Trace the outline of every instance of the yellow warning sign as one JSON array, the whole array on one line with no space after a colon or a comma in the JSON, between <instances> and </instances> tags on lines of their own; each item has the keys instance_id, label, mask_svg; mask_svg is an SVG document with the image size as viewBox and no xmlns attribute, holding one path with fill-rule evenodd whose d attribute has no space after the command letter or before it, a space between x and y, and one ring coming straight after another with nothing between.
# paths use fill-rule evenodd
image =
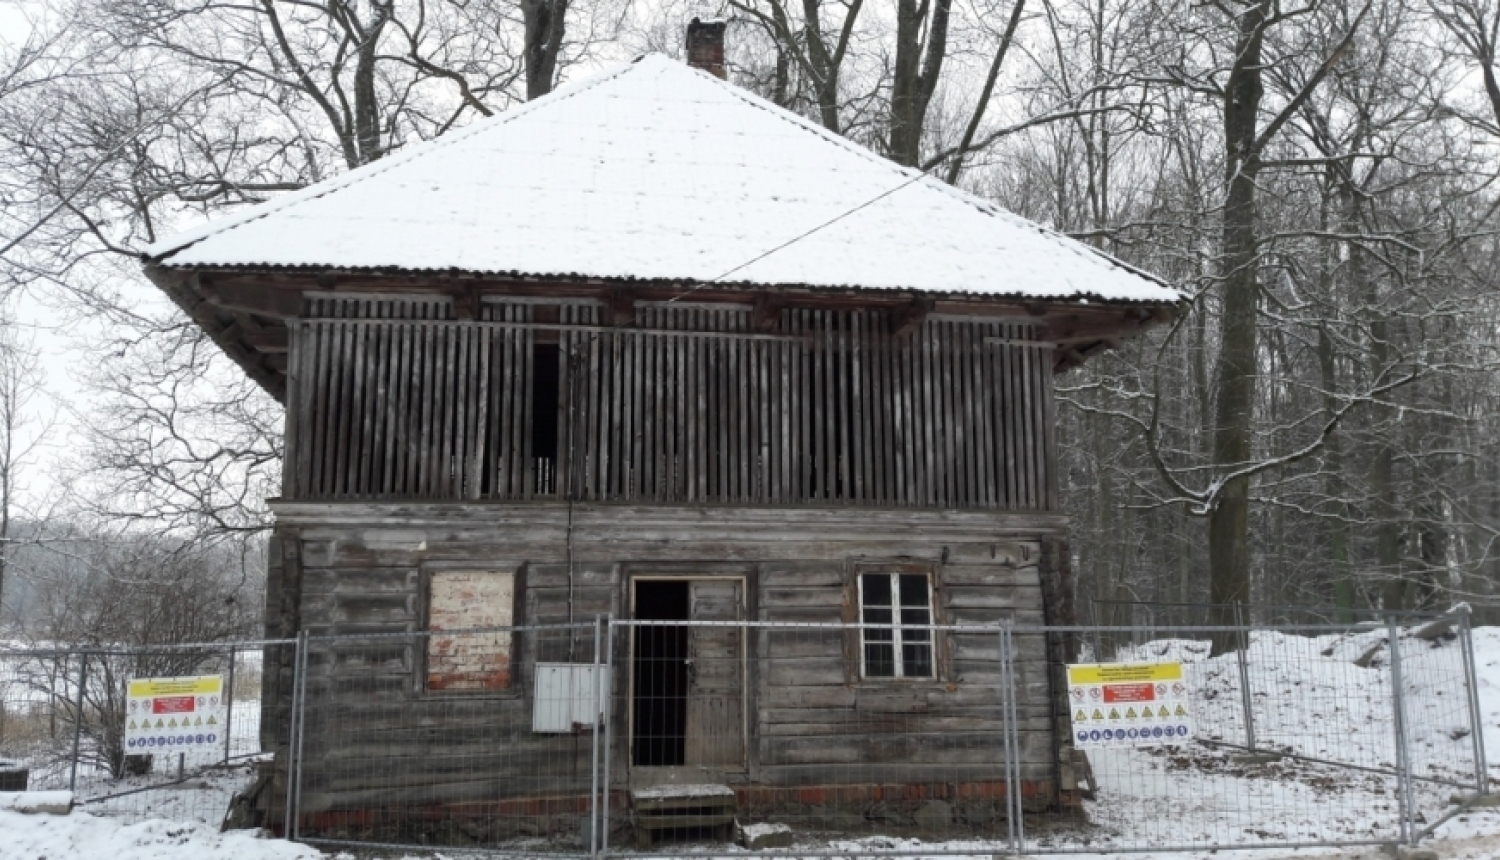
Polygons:
<instances>
[{"instance_id":1,"label":"yellow warning sign","mask_svg":"<svg viewBox=\"0 0 1500 860\"><path fill-rule=\"evenodd\" d=\"M1187 716L1187 712L1183 706L1184 705L1178 704L1175 712L1176 716Z\"/></svg>"},{"instance_id":2,"label":"yellow warning sign","mask_svg":"<svg viewBox=\"0 0 1500 860\"><path fill-rule=\"evenodd\" d=\"M1087 717L1086 712L1080 709L1076 713L1074 717L1074 722L1083 722L1087 721Z\"/></svg>"},{"instance_id":3,"label":"yellow warning sign","mask_svg":"<svg viewBox=\"0 0 1500 860\"><path fill-rule=\"evenodd\" d=\"M213 715L210 715L207 722L208 725L216 725L217 721Z\"/></svg>"},{"instance_id":4,"label":"yellow warning sign","mask_svg":"<svg viewBox=\"0 0 1500 860\"><path fill-rule=\"evenodd\" d=\"M1165 718L1170 715L1168 710L1165 706L1161 706L1158 711L1158 716Z\"/></svg>"},{"instance_id":5,"label":"yellow warning sign","mask_svg":"<svg viewBox=\"0 0 1500 860\"><path fill-rule=\"evenodd\" d=\"M148 679L132 679L129 685L129 696L135 698L148 698L162 696L195 695L213 695L222 693L224 680L220 675L172 678Z\"/></svg>"},{"instance_id":6,"label":"yellow warning sign","mask_svg":"<svg viewBox=\"0 0 1500 860\"><path fill-rule=\"evenodd\" d=\"M128 728L133 729L137 728L137 724L134 720L130 720Z\"/></svg>"},{"instance_id":7,"label":"yellow warning sign","mask_svg":"<svg viewBox=\"0 0 1500 860\"><path fill-rule=\"evenodd\" d=\"M1098 720L1104 719L1104 714L1099 709L1095 709L1093 713L1093 719Z\"/></svg>"},{"instance_id":8,"label":"yellow warning sign","mask_svg":"<svg viewBox=\"0 0 1500 860\"><path fill-rule=\"evenodd\" d=\"M1112 708L1109 713L1109 718L1113 720L1121 719L1119 713L1117 709Z\"/></svg>"},{"instance_id":9,"label":"yellow warning sign","mask_svg":"<svg viewBox=\"0 0 1500 860\"><path fill-rule=\"evenodd\" d=\"M1069 684L1094 684L1105 683L1175 681L1183 679L1182 663L1168 663L1128 664L1084 664L1068 665L1067 672Z\"/></svg>"},{"instance_id":10,"label":"yellow warning sign","mask_svg":"<svg viewBox=\"0 0 1500 860\"><path fill-rule=\"evenodd\" d=\"M1137 717L1137 713L1133 707L1127 709L1126 718L1130 719L1134 719Z\"/></svg>"}]
</instances>

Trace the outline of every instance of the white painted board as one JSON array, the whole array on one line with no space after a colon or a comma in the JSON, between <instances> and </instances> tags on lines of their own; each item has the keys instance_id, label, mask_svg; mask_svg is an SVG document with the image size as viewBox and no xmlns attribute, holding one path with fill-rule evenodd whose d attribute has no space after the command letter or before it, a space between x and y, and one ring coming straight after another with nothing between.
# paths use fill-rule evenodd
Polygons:
<instances>
[{"instance_id":1,"label":"white painted board","mask_svg":"<svg viewBox=\"0 0 1500 860\"><path fill-rule=\"evenodd\" d=\"M535 667L533 733L571 733L578 727L587 728L597 722L602 725L607 711L603 704L608 695L607 683L603 680L605 667L590 664L538 663Z\"/></svg>"}]
</instances>

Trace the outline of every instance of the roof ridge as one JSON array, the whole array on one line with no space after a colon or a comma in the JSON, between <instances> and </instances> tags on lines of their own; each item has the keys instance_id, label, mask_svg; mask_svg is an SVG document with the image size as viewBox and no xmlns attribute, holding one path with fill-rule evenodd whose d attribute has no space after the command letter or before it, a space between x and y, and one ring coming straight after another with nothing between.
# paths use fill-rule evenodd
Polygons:
<instances>
[{"instance_id":1,"label":"roof ridge","mask_svg":"<svg viewBox=\"0 0 1500 860\"><path fill-rule=\"evenodd\" d=\"M465 126L417 143L385 158L352 169L328 179L208 221L195 228L175 233L146 247L140 257L149 262L161 262L199 242L285 210L300 203L321 198L387 172L431 153L510 123L519 118L578 95L628 72L651 54L642 54L629 61L553 91L540 98L480 119Z\"/></svg>"}]
</instances>

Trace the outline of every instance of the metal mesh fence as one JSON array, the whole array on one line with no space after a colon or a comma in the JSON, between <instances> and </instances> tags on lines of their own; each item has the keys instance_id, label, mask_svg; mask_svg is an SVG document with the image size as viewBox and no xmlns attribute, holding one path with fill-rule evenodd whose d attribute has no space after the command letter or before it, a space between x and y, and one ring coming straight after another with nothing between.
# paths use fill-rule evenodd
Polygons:
<instances>
[{"instance_id":1,"label":"metal mesh fence","mask_svg":"<svg viewBox=\"0 0 1500 860\"><path fill-rule=\"evenodd\" d=\"M1085 801L1032 833L1031 851L1184 849L1395 843L1403 837L1391 665L1361 659L1361 628L1287 627L1278 629L1160 628L1148 639L1129 629L1105 630L1120 642L1109 664L1181 664L1192 734L1166 742L1152 740L1071 751L1085 786ZM1072 742L1080 746L1080 733L1135 728L1130 704L1086 701L1070 701ZM1215 638L1234 649L1215 654Z\"/></svg>"},{"instance_id":2,"label":"metal mesh fence","mask_svg":"<svg viewBox=\"0 0 1500 860\"><path fill-rule=\"evenodd\" d=\"M259 739L264 642L250 642L149 648L72 650L56 649L0 650L0 776L9 790L70 790L84 811L134 820L149 818L195 821L217 826L225 822L233 797L255 781L259 767L271 758ZM147 715L133 711L129 685L132 679L217 675L221 680L214 702L202 701L204 708L154 716L163 722L160 732L126 731L132 722L144 725Z\"/></svg>"},{"instance_id":3,"label":"metal mesh fence","mask_svg":"<svg viewBox=\"0 0 1500 860\"><path fill-rule=\"evenodd\" d=\"M1412 843L1487 792L1470 633L1465 615L1334 625L1153 628L934 625L926 600L893 576L887 587L861 582L860 623L822 624L659 619L327 637L172 648L0 651L0 760L0 777L37 789L72 789L85 811L135 818L223 821L233 796L260 778L259 821L316 844L466 848L525 855L723 855L730 843L793 856L1034 854ZM221 742L178 746L185 729L131 746L129 681L190 675L222 677L227 707ZM735 595L705 587L682 594L696 615L734 614ZM281 671L262 685L263 654L281 654Z\"/></svg>"},{"instance_id":4,"label":"metal mesh fence","mask_svg":"<svg viewBox=\"0 0 1500 860\"><path fill-rule=\"evenodd\" d=\"M536 627L497 627L472 630L307 638L299 674L297 718L292 743L298 751L293 779L295 811L292 832L297 839L338 844L444 845L531 854L589 854L601 743L596 685L605 683L598 625L588 624Z\"/></svg>"},{"instance_id":5,"label":"metal mesh fence","mask_svg":"<svg viewBox=\"0 0 1500 860\"><path fill-rule=\"evenodd\" d=\"M1013 690L1043 687L1041 659L1008 661L1000 629L932 625L924 610L906 611L904 621L881 616L875 624L826 625L736 622L639 621L617 624L615 647L629 673L610 705L627 742L617 744L610 821L615 853L649 852L675 842L674 853L722 853L722 844L734 838L762 850L888 853L908 842L938 843L928 853L972 853L975 846L1015 845L1016 804L1026 791L1038 797L1048 791L1050 738L1044 697L1019 706Z\"/></svg>"}]
</instances>

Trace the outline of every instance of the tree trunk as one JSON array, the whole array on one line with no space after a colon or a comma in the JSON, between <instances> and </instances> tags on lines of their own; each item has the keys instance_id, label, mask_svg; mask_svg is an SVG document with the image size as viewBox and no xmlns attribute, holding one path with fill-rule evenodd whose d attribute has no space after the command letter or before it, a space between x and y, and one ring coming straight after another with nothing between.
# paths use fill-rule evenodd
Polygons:
<instances>
[{"instance_id":1,"label":"tree trunk","mask_svg":"<svg viewBox=\"0 0 1500 860\"><path fill-rule=\"evenodd\" d=\"M1264 23L1270 0L1263 0L1240 13L1234 64L1226 86L1224 108L1224 134L1227 191L1222 224L1220 351L1214 386L1216 397L1213 430L1213 463L1221 476L1250 462L1257 379L1256 374L1258 297L1256 219L1256 184L1260 165L1257 145L1259 108L1263 93L1261 62ZM1243 476L1226 479L1209 514L1209 535L1211 623L1222 626L1234 623L1234 603L1250 600L1248 529L1250 479ZM1237 637L1231 633L1214 636L1213 652L1217 654L1234 648Z\"/></svg>"},{"instance_id":2,"label":"tree trunk","mask_svg":"<svg viewBox=\"0 0 1500 860\"><path fill-rule=\"evenodd\" d=\"M524 56L528 100L536 99L551 92L555 84L556 68L560 46L564 36L567 0L521 0L525 41Z\"/></svg>"},{"instance_id":3,"label":"tree trunk","mask_svg":"<svg viewBox=\"0 0 1500 860\"><path fill-rule=\"evenodd\" d=\"M889 155L894 161L907 166L915 166L919 163L926 113L946 55L946 39L952 0L897 0L897 27L890 110ZM922 37L924 23L928 24L925 47ZM927 21L930 2L931 20Z\"/></svg>"}]
</instances>

